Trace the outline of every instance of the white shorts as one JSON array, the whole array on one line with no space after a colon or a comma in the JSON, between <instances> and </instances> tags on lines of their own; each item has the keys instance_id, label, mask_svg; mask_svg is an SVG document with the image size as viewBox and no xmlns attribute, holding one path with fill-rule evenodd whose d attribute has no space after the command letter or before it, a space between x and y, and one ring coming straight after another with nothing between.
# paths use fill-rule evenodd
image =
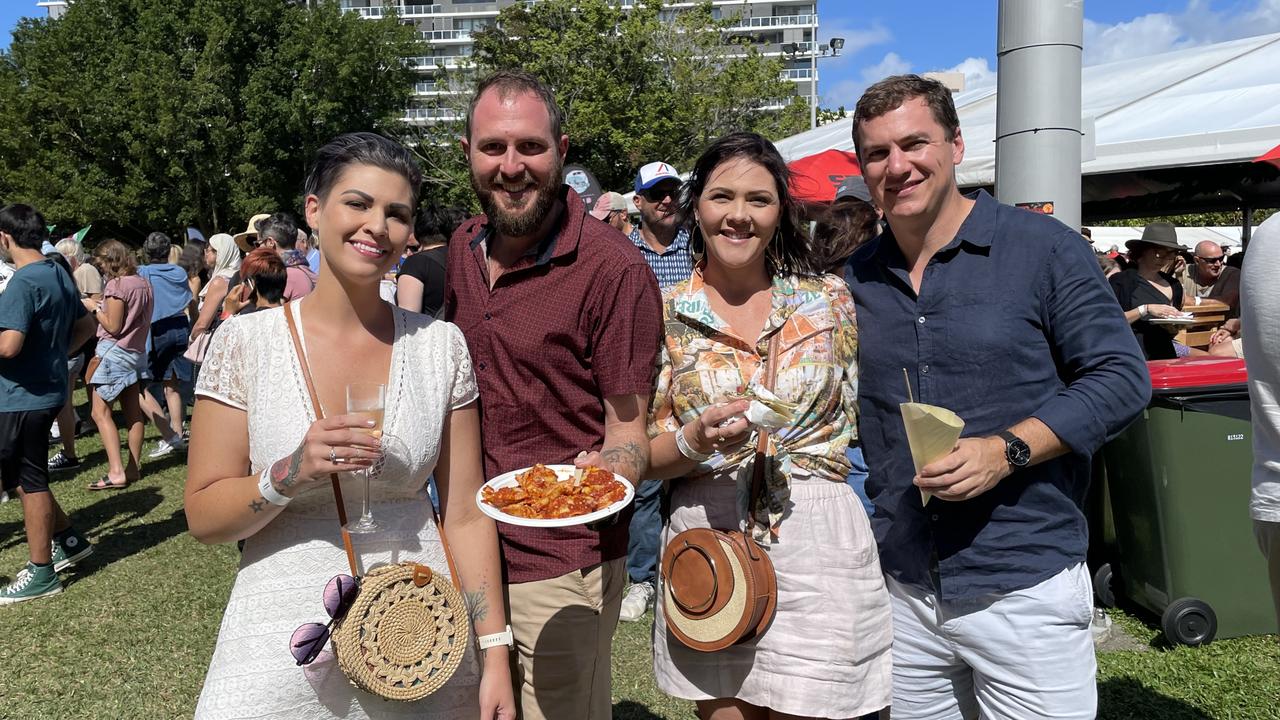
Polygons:
<instances>
[{"instance_id":1,"label":"white shorts","mask_svg":"<svg viewBox=\"0 0 1280 720\"><path fill-rule=\"evenodd\" d=\"M1096 660L1090 625L1093 611L1092 587L1085 565L1078 564L1030 588L968 600L940 602L935 595L887 578L893 612L893 701L891 717L895 720L970 720L974 718L1024 720L1040 718L1093 720L1097 715Z\"/></svg>"}]
</instances>

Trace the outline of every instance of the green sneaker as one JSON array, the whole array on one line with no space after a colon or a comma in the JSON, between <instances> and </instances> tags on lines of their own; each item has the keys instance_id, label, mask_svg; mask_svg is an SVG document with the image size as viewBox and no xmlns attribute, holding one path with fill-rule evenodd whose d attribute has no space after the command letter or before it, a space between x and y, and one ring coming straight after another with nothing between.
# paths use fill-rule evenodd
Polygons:
<instances>
[{"instance_id":1,"label":"green sneaker","mask_svg":"<svg viewBox=\"0 0 1280 720\"><path fill-rule=\"evenodd\" d=\"M60 572L69 567L73 567L80 561L94 553L94 547L85 536L71 530L66 535L61 542L55 538L52 542L51 559L54 570Z\"/></svg>"},{"instance_id":2,"label":"green sneaker","mask_svg":"<svg viewBox=\"0 0 1280 720\"><path fill-rule=\"evenodd\" d=\"M0 605L12 604L40 598L56 594L62 592L62 586L56 572L51 565L42 567L38 567L29 562L26 567L19 571L15 579L8 585L0 590Z\"/></svg>"}]
</instances>

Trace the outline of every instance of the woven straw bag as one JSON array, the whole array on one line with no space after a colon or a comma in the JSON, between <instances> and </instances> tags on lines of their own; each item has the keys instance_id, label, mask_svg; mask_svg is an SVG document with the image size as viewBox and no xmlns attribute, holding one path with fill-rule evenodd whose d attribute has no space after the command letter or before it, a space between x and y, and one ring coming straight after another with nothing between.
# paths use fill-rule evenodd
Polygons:
<instances>
[{"instance_id":1,"label":"woven straw bag","mask_svg":"<svg viewBox=\"0 0 1280 720\"><path fill-rule=\"evenodd\" d=\"M375 568L361 578L358 595L341 620L336 621L332 637L339 666L354 686L385 699L408 702L426 698L446 684L460 666L471 639L471 627L468 612L457 586L457 573L442 523L431 505L451 577L444 578L429 567L411 561ZM323 416L289 302L283 309L317 419ZM354 550L346 527L347 519L338 476L330 475L342 538L353 577L359 577Z\"/></svg>"}]
</instances>

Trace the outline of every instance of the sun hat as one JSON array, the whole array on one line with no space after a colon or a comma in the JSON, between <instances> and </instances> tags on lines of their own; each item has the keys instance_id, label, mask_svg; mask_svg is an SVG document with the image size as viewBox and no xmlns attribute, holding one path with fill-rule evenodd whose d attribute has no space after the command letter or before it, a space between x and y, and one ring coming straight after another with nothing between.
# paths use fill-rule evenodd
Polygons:
<instances>
[{"instance_id":1,"label":"sun hat","mask_svg":"<svg viewBox=\"0 0 1280 720\"><path fill-rule=\"evenodd\" d=\"M627 205L624 197L620 193L610 191L603 194L597 201L590 214L600 220L605 220L610 213L618 211L627 211Z\"/></svg>"},{"instance_id":2,"label":"sun hat","mask_svg":"<svg viewBox=\"0 0 1280 720\"><path fill-rule=\"evenodd\" d=\"M634 188L635 192L639 193L652 187L659 182L668 179L680 180L679 174L671 165L664 162L652 162L641 167L637 175Z\"/></svg>"},{"instance_id":3,"label":"sun hat","mask_svg":"<svg viewBox=\"0 0 1280 720\"><path fill-rule=\"evenodd\" d=\"M1169 222L1155 222L1144 227L1142 235L1139 239L1126 241L1126 248L1133 250L1136 246L1148 245L1178 250L1183 249L1177 239L1176 228Z\"/></svg>"},{"instance_id":4,"label":"sun hat","mask_svg":"<svg viewBox=\"0 0 1280 720\"><path fill-rule=\"evenodd\" d=\"M258 233L257 224L271 216L267 213L260 213L255 215L248 221L248 225L244 231L233 236L235 242L242 252L247 254L254 249L253 245L249 243L248 239L251 235L256 239Z\"/></svg>"}]
</instances>

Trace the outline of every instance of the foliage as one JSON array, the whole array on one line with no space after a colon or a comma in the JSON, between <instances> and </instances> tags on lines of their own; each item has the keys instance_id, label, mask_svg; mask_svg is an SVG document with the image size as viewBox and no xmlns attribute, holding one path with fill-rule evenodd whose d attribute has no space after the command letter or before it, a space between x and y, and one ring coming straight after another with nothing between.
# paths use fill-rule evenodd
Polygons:
<instances>
[{"instance_id":1,"label":"foliage","mask_svg":"<svg viewBox=\"0 0 1280 720\"><path fill-rule=\"evenodd\" d=\"M659 159L686 170L709 141L735 130L752 130L776 140L807 128L808 105L795 95L794 83L781 78L782 60L761 55L746 39L727 36L733 18L714 19L710 1L680 12L669 22L660 2L638 3L627 11L605 0L548 0L529 6L519 3L503 10L494 26L474 35L474 72L455 73L449 82L458 83L503 67L529 70L552 86L566 116L570 145L568 162L586 165L606 188L627 190L638 166ZM455 199L469 196L465 168L455 139L463 133L461 120L418 129L418 149L436 185L426 190ZM465 114L465 106L453 99L451 107L460 116Z\"/></svg>"},{"instance_id":2,"label":"foliage","mask_svg":"<svg viewBox=\"0 0 1280 720\"><path fill-rule=\"evenodd\" d=\"M851 115L842 104L835 110L828 108L818 107L816 117L817 125L820 126L845 119Z\"/></svg>"},{"instance_id":3,"label":"foliage","mask_svg":"<svg viewBox=\"0 0 1280 720\"><path fill-rule=\"evenodd\" d=\"M1168 222L1180 227L1188 227L1241 226L1242 220L1241 213L1234 211L1217 211L1164 216L1121 219L1099 223L1100 225L1114 227L1143 227L1154 222ZM1260 209L1254 211L1252 215L1252 226L1255 227L1277 211L1274 209Z\"/></svg>"},{"instance_id":4,"label":"foliage","mask_svg":"<svg viewBox=\"0 0 1280 720\"><path fill-rule=\"evenodd\" d=\"M59 20L25 19L15 31L9 51L0 56L0 197L27 202L42 210L51 223L86 224L136 238L151 230L195 225L207 231L238 230L253 213L282 209L298 212L305 164L318 146L340 132L356 130L397 131L398 116L407 103L414 76L399 58L419 53L412 30L391 19L369 21L341 11L334 0L306 6L285 0L77 0Z\"/></svg>"}]
</instances>

